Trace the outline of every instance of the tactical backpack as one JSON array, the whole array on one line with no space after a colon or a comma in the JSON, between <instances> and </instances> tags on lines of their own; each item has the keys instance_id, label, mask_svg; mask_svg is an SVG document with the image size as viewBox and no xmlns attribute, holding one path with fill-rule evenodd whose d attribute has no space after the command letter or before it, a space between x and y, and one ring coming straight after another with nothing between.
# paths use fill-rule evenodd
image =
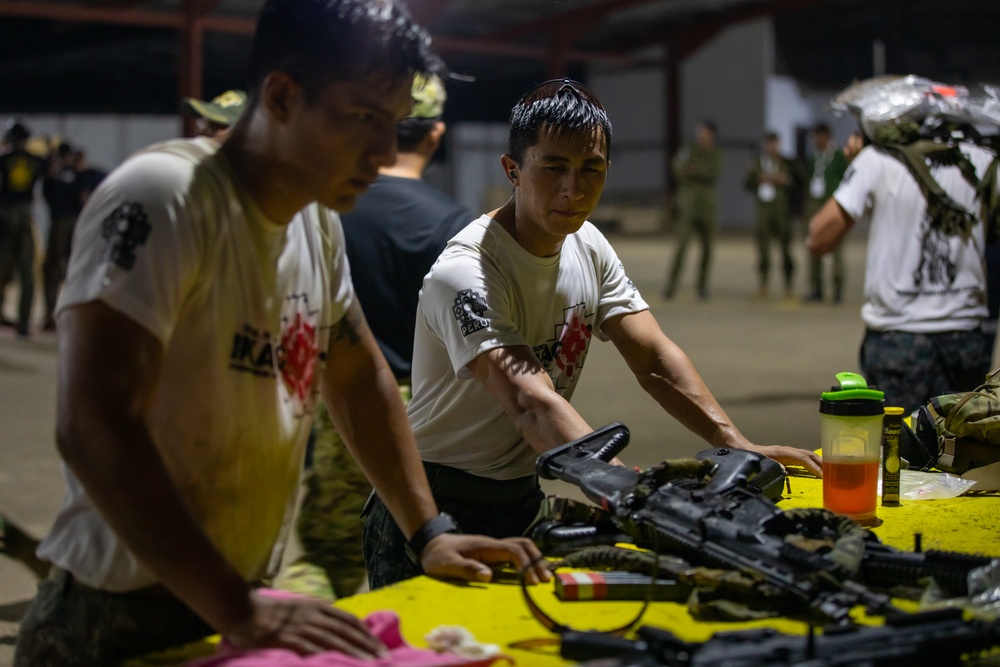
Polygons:
<instances>
[{"instance_id":1,"label":"tactical backpack","mask_svg":"<svg viewBox=\"0 0 1000 667\"><path fill-rule=\"evenodd\" d=\"M936 468L943 471L958 474L1000 461L1000 367L988 374L984 383L972 391L947 394L932 398L918 413L915 430L916 436L930 460L922 461L923 456L917 451L910 452L915 460L910 460L911 465Z\"/></svg>"},{"instance_id":2,"label":"tactical backpack","mask_svg":"<svg viewBox=\"0 0 1000 667\"><path fill-rule=\"evenodd\" d=\"M916 75L875 77L854 83L833 98L829 106L837 113L854 115L867 139L880 151L894 157L908 169L925 198L931 227L944 234L968 239L978 221L975 215L954 201L941 187L932 175L930 166L955 166L976 193L987 242L1000 241L1000 195L997 184L1000 156L1000 88L987 84L956 86L939 83ZM958 148L962 141L976 144L992 153L995 158L980 178L971 162Z\"/></svg>"}]
</instances>

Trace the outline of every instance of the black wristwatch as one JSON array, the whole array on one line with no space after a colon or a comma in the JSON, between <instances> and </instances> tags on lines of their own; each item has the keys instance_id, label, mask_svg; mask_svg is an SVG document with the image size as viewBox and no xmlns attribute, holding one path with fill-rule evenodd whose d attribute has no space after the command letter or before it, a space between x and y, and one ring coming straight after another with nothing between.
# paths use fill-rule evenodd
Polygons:
<instances>
[{"instance_id":1,"label":"black wristwatch","mask_svg":"<svg viewBox=\"0 0 1000 667\"><path fill-rule=\"evenodd\" d=\"M420 566L420 555L428 543L434 538L445 533L462 533L452 516L442 511L438 516L434 517L428 521L420 528L416 532L405 545L406 556L416 565Z\"/></svg>"}]
</instances>

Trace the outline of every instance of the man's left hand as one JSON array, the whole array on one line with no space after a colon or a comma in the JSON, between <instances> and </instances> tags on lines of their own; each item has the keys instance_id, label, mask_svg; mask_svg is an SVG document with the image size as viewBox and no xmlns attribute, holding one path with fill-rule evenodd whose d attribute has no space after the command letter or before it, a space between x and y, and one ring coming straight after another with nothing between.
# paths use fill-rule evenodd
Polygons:
<instances>
[{"instance_id":1,"label":"man's left hand","mask_svg":"<svg viewBox=\"0 0 1000 667\"><path fill-rule=\"evenodd\" d=\"M551 575L547 563L536 546L530 539L521 537L500 540L480 535L470 535L446 533L438 536L427 543L420 556L421 564L425 574L436 578L486 582L491 581L493 573L488 564L510 564L519 570L525 570L525 578L528 584L551 581Z\"/></svg>"},{"instance_id":2,"label":"man's left hand","mask_svg":"<svg viewBox=\"0 0 1000 667\"><path fill-rule=\"evenodd\" d=\"M753 445L744 448L769 457L784 465L795 466L803 468L818 478L822 478L822 460L820 456L811 451L788 446L762 446Z\"/></svg>"}]
</instances>

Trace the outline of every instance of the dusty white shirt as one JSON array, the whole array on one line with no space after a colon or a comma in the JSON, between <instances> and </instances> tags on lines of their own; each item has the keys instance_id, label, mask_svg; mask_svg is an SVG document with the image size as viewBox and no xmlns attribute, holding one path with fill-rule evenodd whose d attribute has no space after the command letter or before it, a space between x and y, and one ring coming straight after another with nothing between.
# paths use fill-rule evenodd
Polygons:
<instances>
[{"instance_id":1,"label":"dusty white shirt","mask_svg":"<svg viewBox=\"0 0 1000 667\"><path fill-rule=\"evenodd\" d=\"M332 326L342 317L354 298L339 220L333 212L313 204L299 212L287 226L271 222L248 196L223 158L209 141L169 141L136 155L108 177L91 198L77 225L69 271L58 309L98 300L131 318L163 343L165 360L147 424L181 496L215 545L248 580L260 579L275 568L292 510ZM52 530L39 549L39 555L68 570L85 584L117 591L133 589L154 583L96 509L72 471L64 467L68 491Z\"/></svg>"},{"instance_id":2,"label":"dusty white shirt","mask_svg":"<svg viewBox=\"0 0 1000 667\"><path fill-rule=\"evenodd\" d=\"M407 410L423 460L450 466L484 477L503 480L532 475L537 452L519 436L507 414L482 383L473 380L467 364L481 354L497 347L526 345L532 349L561 395L570 400L581 374L592 337L607 340L600 328L609 318L648 309L606 238L589 222L565 239L559 255L543 258L530 254L498 223L484 215L453 237L427 276L421 289L414 345L413 396Z\"/></svg>"},{"instance_id":3,"label":"dusty white shirt","mask_svg":"<svg viewBox=\"0 0 1000 667\"><path fill-rule=\"evenodd\" d=\"M975 329L987 315L985 288L984 230L974 189L963 178L958 167L931 167L931 173L943 189L959 205L980 220L967 241L958 236L947 236L930 229L926 201L916 181L902 162L870 146L862 150L854 160L833 196L847 214L857 222L868 222L869 228L862 319L871 330L928 333ZM993 158L989 152L974 145L962 144L961 149L970 159L981 178Z\"/></svg>"}]
</instances>

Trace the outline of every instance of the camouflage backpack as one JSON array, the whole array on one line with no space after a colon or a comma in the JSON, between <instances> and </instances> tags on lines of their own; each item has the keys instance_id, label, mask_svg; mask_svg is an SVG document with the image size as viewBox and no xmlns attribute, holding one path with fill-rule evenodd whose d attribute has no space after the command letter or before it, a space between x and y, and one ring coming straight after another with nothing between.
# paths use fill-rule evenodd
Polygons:
<instances>
[{"instance_id":1,"label":"camouflage backpack","mask_svg":"<svg viewBox=\"0 0 1000 667\"><path fill-rule=\"evenodd\" d=\"M1000 367L988 374L984 383L972 391L949 394L933 397L921 410L933 425L937 440L937 458L934 466L940 470L961 474L972 468L976 468L1000 461Z\"/></svg>"}]
</instances>

